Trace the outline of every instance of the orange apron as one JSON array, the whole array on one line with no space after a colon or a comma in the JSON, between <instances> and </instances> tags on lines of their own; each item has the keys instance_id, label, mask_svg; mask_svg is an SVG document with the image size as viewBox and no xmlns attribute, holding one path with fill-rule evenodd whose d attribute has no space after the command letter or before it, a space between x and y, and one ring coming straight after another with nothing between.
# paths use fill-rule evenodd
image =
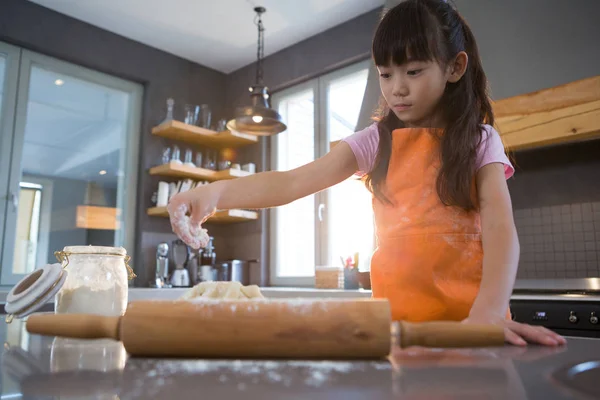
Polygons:
<instances>
[{"instance_id":1,"label":"orange apron","mask_svg":"<svg viewBox=\"0 0 600 400\"><path fill-rule=\"evenodd\" d=\"M395 204L389 205L374 198L373 202L378 245L371 262L371 277L373 297L386 298L390 300L393 319L414 322L436 320L461 320L467 317L478 292L481 280L483 255L479 212L467 212L457 207L444 206L437 193L436 182L440 166L439 151L439 141L431 130L420 128L405 128L393 131L392 150L384 193Z\"/></svg>"}]
</instances>

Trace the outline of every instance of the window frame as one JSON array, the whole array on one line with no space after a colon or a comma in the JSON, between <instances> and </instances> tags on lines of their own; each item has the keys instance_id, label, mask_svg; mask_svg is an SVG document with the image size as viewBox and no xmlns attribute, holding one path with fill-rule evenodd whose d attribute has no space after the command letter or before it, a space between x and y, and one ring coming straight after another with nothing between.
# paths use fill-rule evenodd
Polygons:
<instances>
[{"instance_id":1,"label":"window frame","mask_svg":"<svg viewBox=\"0 0 600 400\"><path fill-rule=\"evenodd\" d=\"M372 62L368 59L350 65L312 79L308 81L277 92L272 95L272 108L278 110L281 101L290 96L312 88L314 96L314 102L315 160L330 152L330 137L328 115L329 108L328 95L328 88L331 83L341 78L370 68ZM329 264L330 257L329 230L329 205L331 201L330 190L325 190L315 194L315 266L325 266ZM278 275L277 254L277 208L269 210L270 216L269 235L270 285L278 286L314 287L315 277L282 277ZM278 147L278 134L270 137L270 163L272 171L277 169Z\"/></svg>"},{"instance_id":2,"label":"window frame","mask_svg":"<svg viewBox=\"0 0 600 400\"><path fill-rule=\"evenodd\" d=\"M16 68L11 75L7 75L7 81L15 80L15 95L8 104L12 109L14 123L10 131L3 127L2 134L2 159L8 151L8 163L10 171L5 182L0 175L0 190L6 191L6 198L11 199L14 193L18 193L22 172L21 167L28 108L31 71L33 66L62 73L72 77L128 93L129 95L127 130L128 134L124 140L125 151L120 153L120 163L123 167L123 174L118 178L117 206L123 210L120 214L120 228L115 234L122 246L128 249L134 249L136 232L135 225L137 209L136 191L127 188L137 188L138 176L138 164L143 95L144 87L140 84L27 50L16 48L20 55ZM1 212L0 218L4 218L3 224L0 228L5 235L0 234L0 243L2 247L0 255L1 265L6 267L0 269L0 285L15 285L25 274L13 274L12 266L15 238L5 234L16 227L16 216L15 207L11 207L12 203L7 201ZM10 146L4 148L4 140L10 136ZM0 51L5 44L0 42Z\"/></svg>"},{"instance_id":3,"label":"window frame","mask_svg":"<svg viewBox=\"0 0 600 400\"><path fill-rule=\"evenodd\" d=\"M4 237L6 213L10 204L12 205L13 201L8 190L8 185L10 172L12 144L13 138L18 81L19 68L21 53L20 48L8 44L0 41L0 53L6 56L6 66L4 76L0 77L3 81L2 105L0 109L0 260L4 250ZM3 282L0 278L0 286ZM0 269L2 264L0 261Z\"/></svg>"}]
</instances>

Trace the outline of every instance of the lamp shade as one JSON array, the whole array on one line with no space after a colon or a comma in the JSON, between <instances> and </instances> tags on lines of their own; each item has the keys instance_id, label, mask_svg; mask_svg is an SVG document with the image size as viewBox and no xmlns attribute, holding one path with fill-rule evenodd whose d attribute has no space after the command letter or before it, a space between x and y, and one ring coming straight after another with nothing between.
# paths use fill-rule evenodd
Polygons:
<instances>
[{"instance_id":1,"label":"lamp shade","mask_svg":"<svg viewBox=\"0 0 600 400\"><path fill-rule=\"evenodd\" d=\"M268 90L265 86L257 85L250 87L252 103L252 106L239 107L236 109L234 118L227 123L227 128L238 132L260 136L271 136L285 131L287 127L282 121L281 117L277 111L269 107L267 102L268 96Z\"/></svg>"}]
</instances>

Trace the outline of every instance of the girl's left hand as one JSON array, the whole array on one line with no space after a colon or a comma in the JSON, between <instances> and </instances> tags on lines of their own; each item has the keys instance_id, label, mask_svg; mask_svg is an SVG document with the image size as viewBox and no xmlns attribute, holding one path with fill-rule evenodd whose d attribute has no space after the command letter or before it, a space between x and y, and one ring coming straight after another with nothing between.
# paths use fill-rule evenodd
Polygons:
<instances>
[{"instance_id":1,"label":"girl's left hand","mask_svg":"<svg viewBox=\"0 0 600 400\"><path fill-rule=\"evenodd\" d=\"M521 346L525 346L528 342L550 346L555 346L567 344L565 338L542 326L535 326L501 318L491 318L488 316L470 316L461 322L466 323L491 324L504 326L505 341L511 344Z\"/></svg>"}]
</instances>

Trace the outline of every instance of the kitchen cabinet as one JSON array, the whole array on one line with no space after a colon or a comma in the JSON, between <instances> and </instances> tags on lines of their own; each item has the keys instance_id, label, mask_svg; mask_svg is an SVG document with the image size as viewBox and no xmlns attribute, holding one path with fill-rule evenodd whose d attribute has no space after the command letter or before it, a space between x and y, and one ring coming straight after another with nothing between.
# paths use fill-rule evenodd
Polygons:
<instances>
[{"instance_id":1,"label":"kitchen cabinet","mask_svg":"<svg viewBox=\"0 0 600 400\"><path fill-rule=\"evenodd\" d=\"M497 101L493 105L497 128L507 148L514 150L524 149L553 144L558 144L600 137L600 75L562 85Z\"/></svg>"}]
</instances>

